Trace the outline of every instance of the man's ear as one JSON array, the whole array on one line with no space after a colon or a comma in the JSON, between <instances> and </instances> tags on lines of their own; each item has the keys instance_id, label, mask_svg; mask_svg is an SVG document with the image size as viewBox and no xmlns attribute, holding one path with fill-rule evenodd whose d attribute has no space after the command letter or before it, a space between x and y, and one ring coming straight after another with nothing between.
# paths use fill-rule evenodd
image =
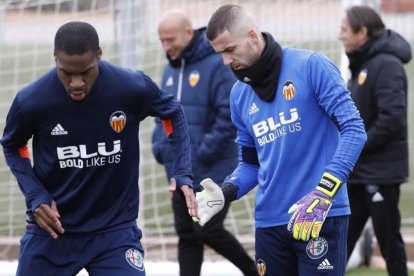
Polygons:
<instances>
[{"instance_id":1,"label":"man's ear","mask_svg":"<svg viewBox=\"0 0 414 276\"><path fill-rule=\"evenodd\" d=\"M100 47L97 53L97 59L100 60L102 56L102 48Z\"/></svg>"},{"instance_id":2,"label":"man's ear","mask_svg":"<svg viewBox=\"0 0 414 276\"><path fill-rule=\"evenodd\" d=\"M194 31L193 28L188 27L188 28L185 29L185 32L187 36L189 41L191 41L194 35Z\"/></svg>"},{"instance_id":3,"label":"man's ear","mask_svg":"<svg viewBox=\"0 0 414 276\"><path fill-rule=\"evenodd\" d=\"M368 34L368 29L366 27L362 27L360 31L359 29L358 35L361 40L369 39Z\"/></svg>"},{"instance_id":4,"label":"man's ear","mask_svg":"<svg viewBox=\"0 0 414 276\"><path fill-rule=\"evenodd\" d=\"M256 44L258 43L259 37L258 33L257 32L254 28L249 28L247 31L247 36L249 39L250 40Z\"/></svg>"}]
</instances>

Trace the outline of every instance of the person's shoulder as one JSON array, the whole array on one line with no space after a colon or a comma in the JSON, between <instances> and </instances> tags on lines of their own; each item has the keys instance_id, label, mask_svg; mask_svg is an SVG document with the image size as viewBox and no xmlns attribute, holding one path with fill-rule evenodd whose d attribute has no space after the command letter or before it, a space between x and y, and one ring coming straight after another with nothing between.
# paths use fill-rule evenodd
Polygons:
<instances>
[{"instance_id":1,"label":"person's shoulder","mask_svg":"<svg viewBox=\"0 0 414 276\"><path fill-rule=\"evenodd\" d=\"M99 68L101 73L105 73L108 72L112 74L127 75L134 75L134 76L143 74L142 73L142 71L129 68L114 64L107 61L101 60L99 63Z\"/></svg>"},{"instance_id":2,"label":"person's shoulder","mask_svg":"<svg viewBox=\"0 0 414 276\"><path fill-rule=\"evenodd\" d=\"M234 83L233 88L233 89L242 90L249 86L249 85L245 83L238 80Z\"/></svg>"},{"instance_id":3,"label":"person's shoulder","mask_svg":"<svg viewBox=\"0 0 414 276\"><path fill-rule=\"evenodd\" d=\"M295 62L303 62L307 63L312 57L321 55L320 53L309 49L301 48L297 48L284 46L283 48L282 46L282 59L286 62L290 63Z\"/></svg>"},{"instance_id":4,"label":"person's shoulder","mask_svg":"<svg viewBox=\"0 0 414 276\"><path fill-rule=\"evenodd\" d=\"M129 68L121 66L105 61L100 61L99 66L100 74L103 78L105 82L111 82L116 81L119 85L126 86L130 85L135 86L141 84L145 82L144 73L143 71L137 69Z\"/></svg>"},{"instance_id":5,"label":"person's shoulder","mask_svg":"<svg viewBox=\"0 0 414 276\"><path fill-rule=\"evenodd\" d=\"M327 64L334 64L323 52L311 50L312 49L296 48L289 48L288 53L289 59L290 59L297 62L303 62L308 65L312 64L316 65Z\"/></svg>"},{"instance_id":6,"label":"person's shoulder","mask_svg":"<svg viewBox=\"0 0 414 276\"><path fill-rule=\"evenodd\" d=\"M44 91L50 91L55 86L59 84L57 77L56 70L56 68L51 68L53 69L50 69L45 73L30 83L22 87L18 93L19 96L30 96L35 93L38 93Z\"/></svg>"},{"instance_id":7,"label":"person's shoulder","mask_svg":"<svg viewBox=\"0 0 414 276\"><path fill-rule=\"evenodd\" d=\"M54 68L49 70L45 73L30 83L22 87L16 94L15 99L19 103L21 110L30 110L33 108L40 108L46 106L49 102L53 100L57 90L60 89L61 85L56 73L56 68Z\"/></svg>"},{"instance_id":8,"label":"person's shoulder","mask_svg":"<svg viewBox=\"0 0 414 276\"><path fill-rule=\"evenodd\" d=\"M400 58L393 54L384 52L381 52L376 55L372 56L371 60L372 66L372 67L379 68L377 67L386 69L386 66L395 65L403 67L403 64Z\"/></svg>"},{"instance_id":9,"label":"person's shoulder","mask_svg":"<svg viewBox=\"0 0 414 276\"><path fill-rule=\"evenodd\" d=\"M389 54L400 60L404 64L408 63L412 58L412 50L410 45L408 41L402 36L398 33L392 30L386 30L383 35L376 39L371 46L371 54L373 57L375 53L382 54ZM393 57L388 59L393 60Z\"/></svg>"},{"instance_id":10,"label":"person's shoulder","mask_svg":"<svg viewBox=\"0 0 414 276\"><path fill-rule=\"evenodd\" d=\"M158 86L152 78L145 72L141 70L130 68L124 67L107 62L101 61L99 66L102 74L103 74L106 82L116 82L118 86L124 88L123 91L127 91L142 92L150 90L159 90Z\"/></svg>"},{"instance_id":11,"label":"person's shoulder","mask_svg":"<svg viewBox=\"0 0 414 276\"><path fill-rule=\"evenodd\" d=\"M234 98L241 98L245 97L246 93L252 93L253 90L251 86L245 83L238 80L234 83L234 84L231 90L231 97Z\"/></svg>"},{"instance_id":12,"label":"person's shoulder","mask_svg":"<svg viewBox=\"0 0 414 276\"><path fill-rule=\"evenodd\" d=\"M283 55L293 55L298 56L296 55L302 56L309 57L317 52L314 51L309 49L303 48L297 48L288 46L284 46L283 45L282 50Z\"/></svg>"}]
</instances>

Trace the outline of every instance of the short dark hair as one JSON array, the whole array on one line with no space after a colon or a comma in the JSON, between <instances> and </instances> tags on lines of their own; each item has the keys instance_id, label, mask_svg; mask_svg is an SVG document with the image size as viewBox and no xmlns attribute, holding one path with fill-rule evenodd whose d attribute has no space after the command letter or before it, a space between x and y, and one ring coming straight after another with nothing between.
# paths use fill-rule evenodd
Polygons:
<instances>
[{"instance_id":1,"label":"short dark hair","mask_svg":"<svg viewBox=\"0 0 414 276\"><path fill-rule=\"evenodd\" d=\"M367 34L369 38L375 38L381 36L385 31L385 25L382 20L379 14L372 8L368 6L361 5L359 6L352 6L346 10L346 14L350 25L353 32L355 33L359 31L364 27L368 28L367 29Z\"/></svg>"},{"instance_id":2,"label":"short dark hair","mask_svg":"<svg viewBox=\"0 0 414 276\"><path fill-rule=\"evenodd\" d=\"M55 36L54 47L54 52L56 53L61 51L69 55L78 54L80 55L90 51L97 54L100 49L99 42L99 38L96 30L91 24L84 22L77 21L73 21L65 24L60 27L57 32Z\"/></svg>"},{"instance_id":3,"label":"short dark hair","mask_svg":"<svg viewBox=\"0 0 414 276\"><path fill-rule=\"evenodd\" d=\"M227 30L231 31L234 26L234 24L242 11L242 7L232 4L228 4L222 6L214 12L209 21L207 27L206 34L207 38L211 41L215 39L218 35Z\"/></svg>"}]
</instances>

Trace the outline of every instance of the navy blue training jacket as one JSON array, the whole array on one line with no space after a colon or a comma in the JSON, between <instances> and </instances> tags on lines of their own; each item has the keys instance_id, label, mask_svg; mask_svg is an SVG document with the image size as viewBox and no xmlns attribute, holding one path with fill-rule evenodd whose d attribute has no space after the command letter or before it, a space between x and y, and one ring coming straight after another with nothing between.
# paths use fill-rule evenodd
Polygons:
<instances>
[{"instance_id":1,"label":"navy blue training jacket","mask_svg":"<svg viewBox=\"0 0 414 276\"><path fill-rule=\"evenodd\" d=\"M83 102L74 102L68 96L56 73L56 69L51 70L18 93L13 102L7 117L4 135L0 141L3 147L6 161L16 178L25 197L29 222L34 223L32 213L41 204L50 204L54 199L61 217L61 221L66 233L87 233L111 229L135 222L138 214L139 198L138 182L139 156L139 143L138 139L140 122L148 116L158 116L165 119L171 118L173 129L171 136L172 146L177 153L174 159L176 165L173 173L177 180L178 185L192 184L189 141L187 127L181 106L170 94L160 90L156 84L142 72L123 69L100 60L99 65L100 72L88 97ZM32 137L33 165L22 150Z\"/></svg>"},{"instance_id":2,"label":"navy blue training jacket","mask_svg":"<svg viewBox=\"0 0 414 276\"><path fill-rule=\"evenodd\" d=\"M194 177L194 188L198 190L200 181L208 177L218 182L222 182L226 176L236 167L238 155L237 146L234 142L236 131L230 119L229 97L231 89L236 80L229 67L224 65L221 56L215 52L205 35L205 28L195 30L195 37L188 47L183 52L177 65L172 62L166 65L162 79L161 87L175 96L182 104L188 124L191 143L192 165ZM173 155L161 125L158 121L153 134L153 153L158 162L165 165L167 176L171 177L171 163Z\"/></svg>"}]
</instances>

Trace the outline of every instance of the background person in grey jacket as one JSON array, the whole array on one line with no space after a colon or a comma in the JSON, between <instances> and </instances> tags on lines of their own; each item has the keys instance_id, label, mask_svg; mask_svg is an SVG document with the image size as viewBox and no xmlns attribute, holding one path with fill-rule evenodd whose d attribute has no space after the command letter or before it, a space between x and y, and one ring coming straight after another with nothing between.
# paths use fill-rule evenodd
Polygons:
<instances>
[{"instance_id":1,"label":"background person in grey jacket","mask_svg":"<svg viewBox=\"0 0 414 276\"><path fill-rule=\"evenodd\" d=\"M229 104L230 90L235 82L235 78L230 69L223 64L220 55L216 54L205 36L205 28L194 30L189 18L180 10L170 10L164 14L159 23L158 30L160 40L169 61L165 68L161 84L162 88L174 94L182 104L187 120L190 136L191 145L194 191L201 190L200 181L209 177L218 183L222 182L226 176L232 172L238 161L237 147L234 141L235 137L235 129L231 122ZM183 194L179 189L175 189L174 183L170 183L170 190L173 194L172 201L175 223L175 228L179 238L178 255L181 276L196 276L200 274L203 257L203 244L207 245L236 265L246 275L256 275L256 269L255 264L234 236L224 228L224 220L228 211L229 204L212 220L203 227L193 221L188 212ZM173 154L170 147L162 126L159 121L153 133L153 152L157 161L165 166L167 177L171 178ZM168 124L163 127L168 130Z\"/></svg>"},{"instance_id":2,"label":"background person in grey jacket","mask_svg":"<svg viewBox=\"0 0 414 276\"><path fill-rule=\"evenodd\" d=\"M397 33L387 29L379 15L371 8L367 6L353 6L348 8L342 20L339 38L342 42L350 62L351 78L348 83L348 87L364 121L368 139L353 172L348 181L348 187L351 210L348 238L348 260L368 218L372 217L374 232L376 236L383 256L386 262L389 275L403 276L407 274L405 246L400 231L401 218L398 206L400 193L400 186L408 176L407 110L407 77L403 65L411 60L412 53L409 43Z\"/></svg>"}]
</instances>

